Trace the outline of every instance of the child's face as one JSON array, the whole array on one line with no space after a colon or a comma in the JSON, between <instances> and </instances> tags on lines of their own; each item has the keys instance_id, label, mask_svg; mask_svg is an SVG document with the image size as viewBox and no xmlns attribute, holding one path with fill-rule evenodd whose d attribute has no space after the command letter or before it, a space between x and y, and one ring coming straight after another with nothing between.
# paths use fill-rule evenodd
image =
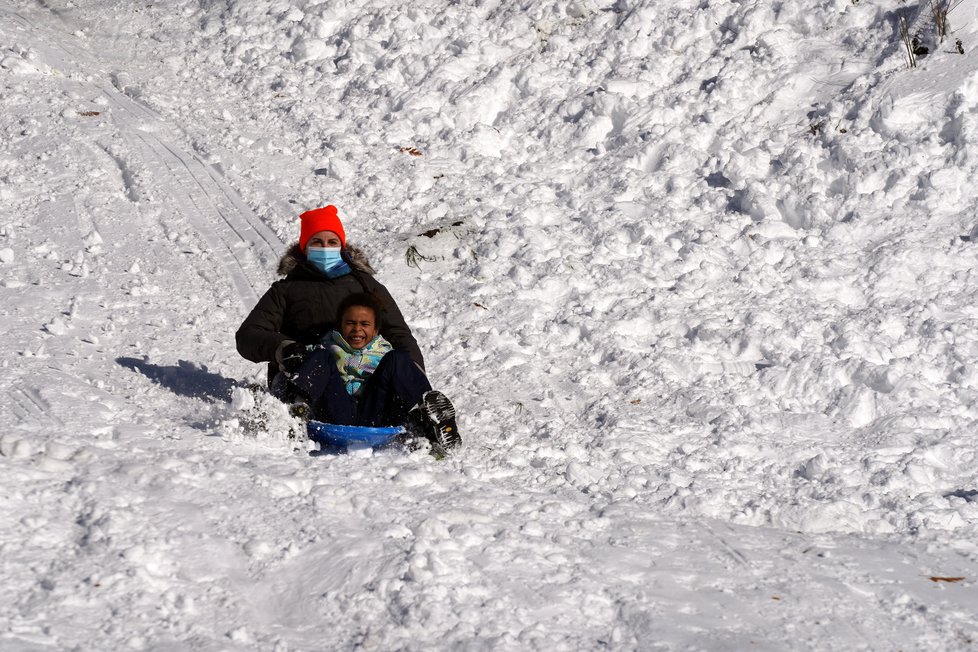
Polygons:
<instances>
[{"instance_id":1,"label":"child's face","mask_svg":"<svg viewBox=\"0 0 978 652\"><path fill-rule=\"evenodd\" d=\"M361 349L368 344L378 333L374 311L370 308L365 306L351 306L344 311L341 321L339 330L345 341L354 349Z\"/></svg>"}]
</instances>

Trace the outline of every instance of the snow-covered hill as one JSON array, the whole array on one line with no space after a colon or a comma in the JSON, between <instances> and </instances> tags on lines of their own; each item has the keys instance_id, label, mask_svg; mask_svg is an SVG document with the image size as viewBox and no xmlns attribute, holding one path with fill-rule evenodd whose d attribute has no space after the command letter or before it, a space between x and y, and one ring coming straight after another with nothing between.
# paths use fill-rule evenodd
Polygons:
<instances>
[{"instance_id":1,"label":"snow-covered hill","mask_svg":"<svg viewBox=\"0 0 978 652\"><path fill-rule=\"evenodd\" d=\"M974 649L978 636L978 264L978 0L952 3L949 37L938 41L927 2L823 0L807 3L713 0L388 1L9 0L0 10L0 327L5 332L0 383L0 649L303 650L364 648L417 650ZM235 353L232 332L273 278L278 257L297 235L296 214L329 202L341 207L350 240L366 250L421 342L434 383L456 400L466 447L445 462L418 455L309 456L313 446L242 428L247 385L263 373ZM928 52L910 69L900 35L901 17Z\"/></svg>"}]
</instances>

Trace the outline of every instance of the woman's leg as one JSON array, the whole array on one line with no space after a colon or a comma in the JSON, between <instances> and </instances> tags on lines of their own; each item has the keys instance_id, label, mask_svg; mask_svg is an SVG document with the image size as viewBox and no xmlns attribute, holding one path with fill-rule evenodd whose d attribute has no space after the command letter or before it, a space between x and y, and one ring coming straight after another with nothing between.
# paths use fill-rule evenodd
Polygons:
<instances>
[{"instance_id":1,"label":"woman's leg","mask_svg":"<svg viewBox=\"0 0 978 652\"><path fill-rule=\"evenodd\" d=\"M269 379L269 393L276 398L285 403L294 403L297 399L297 392L283 373L277 373Z\"/></svg>"},{"instance_id":2,"label":"woman's leg","mask_svg":"<svg viewBox=\"0 0 978 652\"><path fill-rule=\"evenodd\" d=\"M431 390L431 386L425 374L404 350L393 350L384 355L376 370L365 383L358 399L358 425L375 427L384 426L403 425L407 419L407 413L410 408L419 403L426 392Z\"/></svg>"},{"instance_id":3,"label":"woman's leg","mask_svg":"<svg viewBox=\"0 0 978 652\"><path fill-rule=\"evenodd\" d=\"M308 397L313 419L339 425L355 425L357 420L356 404L353 399L347 392L342 378L330 353L324 349L316 349L299 368L290 382Z\"/></svg>"}]
</instances>

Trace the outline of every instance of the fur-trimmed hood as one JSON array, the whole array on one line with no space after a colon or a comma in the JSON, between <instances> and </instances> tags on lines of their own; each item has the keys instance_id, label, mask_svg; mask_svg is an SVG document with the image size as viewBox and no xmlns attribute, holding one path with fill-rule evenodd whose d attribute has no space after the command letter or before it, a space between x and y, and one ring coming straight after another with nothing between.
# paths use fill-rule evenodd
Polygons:
<instances>
[{"instance_id":1,"label":"fur-trimmed hood","mask_svg":"<svg viewBox=\"0 0 978 652\"><path fill-rule=\"evenodd\" d=\"M306 262L306 257L297 240L287 250L280 259L278 264L277 273L282 276L286 276L300 264ZM345 258L353 269L373 276L375 271L370 264L366 254L358 247L348 243L343 253Z\"/></svg>"}]
</instances>

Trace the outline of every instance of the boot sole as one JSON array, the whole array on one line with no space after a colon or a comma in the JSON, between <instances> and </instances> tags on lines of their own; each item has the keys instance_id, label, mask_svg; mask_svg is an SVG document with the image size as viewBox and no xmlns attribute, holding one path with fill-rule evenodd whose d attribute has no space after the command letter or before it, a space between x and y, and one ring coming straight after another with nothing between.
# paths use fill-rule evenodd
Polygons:
<instances>
[{"instance_id":1,"label":"boot sole","mask_svg":"<svg viewBox=\"0 0 978 652\"><path fill-rule=\"evenodd\" d=\"M449 399L443 394L435 389L426 393L422 399L422 406L425 416L434 426L433 440L432 444L443 452L456 448L461 445L461 438L458 432L455 408Z\"/></svg>"}]
</instances>

